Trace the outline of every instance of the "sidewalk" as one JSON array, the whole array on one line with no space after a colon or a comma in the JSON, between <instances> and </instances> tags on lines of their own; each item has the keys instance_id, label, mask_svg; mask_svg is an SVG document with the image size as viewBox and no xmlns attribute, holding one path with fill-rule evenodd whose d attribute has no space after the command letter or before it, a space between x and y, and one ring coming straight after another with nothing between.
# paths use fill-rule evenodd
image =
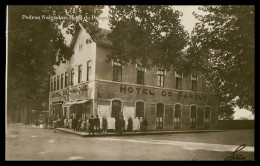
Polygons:
<instances>
[{"instance_id":1,"label":"sidewalk","mask_svg":"<svg viewBox=\"0 0 260 166\"><path fill-rule=\"evenodd\" d=\"M95 133L95 135L89 135L89 133L85 131L75 132L71 129L63 128L58 128L55 130L62 131L68 133L75 134L84 137L96 137L113 136L126 136L143 135L152 135L169 134L187 133L194 133L211 132L222 132L227 130L217 130L219 129L213 130L190 130L168 131L151 131L143 132L141 131L125 132L123 134L119 134L115 132L103 133Z\"/></svg>"}]
</instances>

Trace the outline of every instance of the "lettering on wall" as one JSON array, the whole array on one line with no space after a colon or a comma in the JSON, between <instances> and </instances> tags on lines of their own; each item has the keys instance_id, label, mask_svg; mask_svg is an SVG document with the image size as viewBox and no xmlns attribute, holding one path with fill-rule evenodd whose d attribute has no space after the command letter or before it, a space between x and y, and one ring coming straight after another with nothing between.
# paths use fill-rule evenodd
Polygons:
<instances>
[{"instance_id":1,"label":"lettering on wall","mask_svg":"<svg viewBox=\"0 0 260 166\"><path fill-rule=\"evenodd\" d=\"M88 85L84 85L80 86L74 87L69 90L70 93L77 93L85 91L89 90L88 89Z\"/></svg>"},{"instance_id":2,"label":"lettering on wall","mask_svg":"<svg viewBox=\"0 0 260 166\"><path fill-rule=\"evenodd\" d=\"M62 91L53 92L51 95L51 98L59 97L68 96L68 90L64 90Z\"/></svg>"},{"instance_id":3,"label":"lettering on wall","mask_svg":"<svg viewBox=\"0 0 260 166\"><path fill-rule=\"evenodd\" d=\"M154 95L154 93L153 89L144 88L140 88L136 87L137 88L129 87L125 86L127 85L120 85L120 92L123 93L134 93L141 94L150 95Z\"/></svg>"},{"instance_id":4,"label":"lettering on wall","mask_svg":"<svg viewBox=\"0 0 260 166\"><path fill-rule=\"evenodd\" d=\"M64 90L62 91L63 95L63 96L67 96L68 94L68 90Z\"/></svg>"},{"instance_id":5,"label":"lettering on wall","mask_svg":"<svg viewBox=\"0 0 260 166\"><path fill-rule=\"evenodd\" d=\"M179 98L187 99L200 100L207 100L207 95L203 94L196 94L181 92L179 92L178 95Z\"/></svg>"},{"instance_id":6,"label":"lettering on wall","mask_svg":"<svg viewBox=\"0 0 260 166\"><path fill-rule=\"evenodd\" d=\"M60 92L60 91L56 92L53 92L51 95L52 98L59 97L61 97L62 96Z\"/></svg>"},{"instance_id":7,"label":"lettering on wall","mask_svg":"<svg viewBox=\"0 0 260 166\"><path fill-rule=\"evenodd\" d=\"M155 93L154 89L148 88L133 87L124 85L120 85L120 92L123 93L134 93L146 95L157 96L159 95L165 97L173 97L173 92L169 91L162 90L159 94ZM203 94L199 94L184 92L179 92L178 95L179 98L187 99L192 100L207 100L207 95Z\"/></svg>"}]
</instances>

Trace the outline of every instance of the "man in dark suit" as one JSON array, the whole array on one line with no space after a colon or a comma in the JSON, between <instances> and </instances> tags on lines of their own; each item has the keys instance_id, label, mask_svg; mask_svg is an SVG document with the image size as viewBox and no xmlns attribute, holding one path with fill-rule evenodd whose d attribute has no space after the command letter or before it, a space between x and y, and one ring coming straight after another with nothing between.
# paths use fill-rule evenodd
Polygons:
<instances>
[{"instance_id":1,"label":"man in dark suit","mask_svg":"<svg viewBox=\"0 0 260 166\"><path fill-rule=\"evenodd\" d=\"M147 131L148 120L147 122L146 117L143 122L144 130L145 131Z\"/></svg>"},{"instance_id":2,"label":"man in dark suit","mask_svg":"<svg viewBox=\"0 0 260 166\"><path fill-rule=\"evenodd\" d=\"M77 131L77 121L75 117L74 117L72 121L72 129L75 131Z\"/></svg>"},{"instance_id":3,"label":"man in dark suit","mask_svg":"<svg viewBox=\"0 0 260 166\"><path fill-rule=\"evenodd\" d=\"M96 126L96 132L99 133L100 133L100 121L98 117L98 114L95 119L94 117L94 126Z\"/></svg>"},{"instance_id":4,"label":"man in dark suit","mask_svg":"<svg viewBox=\"0 0 260 166\"><path fill-rule=\"evenodd\" d=\"M89 125L90 123L89 130L89 136L92 132L92 135L96 135L94 133L94 121L93 117L94 117L92 114L91 119L89 119Z\"/></svg>"}]
</instances>

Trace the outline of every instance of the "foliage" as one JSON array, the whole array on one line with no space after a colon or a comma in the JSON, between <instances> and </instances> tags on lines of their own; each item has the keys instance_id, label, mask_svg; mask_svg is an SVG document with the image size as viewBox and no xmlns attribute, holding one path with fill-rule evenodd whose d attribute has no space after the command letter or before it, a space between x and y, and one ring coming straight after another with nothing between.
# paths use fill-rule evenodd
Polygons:
<instances>
[{"instance_id":1,"label":"foliage","mask_svg":"<svg viewBox=\"0 0 260 166\"><path fill-rule=\"evenodd\" d=\"M220 102L220 113L227 112L230 116L230 111L229 107L237 105L241 108L246 108L254 111L254 48L255 42L254 35L254 6L205 6L199 9L207 13L203 15L194 14L199 21L193 30L191 38L190 47L188 50L188 55L193 59L189 65L197 68L204 73L207 81L211 86L212 92L218 95Z\"/></svg>"},{"instance_id":2,"label":"foliage","mask_svg":"<svg viewBox=\"0 0 260 166\"><path fill-rule=\"evenodd\" d=\"M180 22L180 17L182 13L178 11L174 11L170 6L138 6L132 5L130 6L111 6L109 12L110 16L109 24L112 32L109 36L109 38L112 42L114 49L111 54L108 55L107 61L120 59L118 60L126 65L129 62L134 63L138 60L140 60L143 66L148 68L154 65L161 68L169 68L173 64L181 63L181 51L186 46L188 39L188 33L184 29Z\"/></svg>"},{"instance_id":3,"label":"foliage","mask_svg":"<svg viewBox=\"0 0 260 166\"><path fill-rule=\"evenodd\" d=\"M97 32L98 26L96 17L91 17L93 18L88 20L76 19L51 19L51 17L65 16L69 17L71 15L77 16L82 15L83 17L92 15L97 17L101 12L102 6L21 6L8 6L8 41L7 90L7 98L8 106L22 105L26 101L33 101L43 97L48 100L49 84L49 76L55 72L53 66L54 64L58 65L68 59L73 55L73 50L67 45L64 37L61 31L61 25L66 28L68 34L74 34L77 30L77 24L80 23L87 28L90 33L93 34ZM34 17L34 19L29 19L29 17ZM44 15L46 19L42 19Z\"/></svg>"}]
</instances>

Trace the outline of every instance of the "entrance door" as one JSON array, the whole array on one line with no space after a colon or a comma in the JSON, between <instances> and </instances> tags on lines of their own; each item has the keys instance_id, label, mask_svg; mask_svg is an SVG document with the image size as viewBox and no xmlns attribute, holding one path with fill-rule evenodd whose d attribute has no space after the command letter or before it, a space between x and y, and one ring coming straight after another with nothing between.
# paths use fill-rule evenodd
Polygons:
<instances>
[{"instance_id":1,"label":"entrance door","mask_svg":"<svg viewBox=\"0 0 260 166\"><path fill-rule=\"evenodd\" d=\"M196 128L196 106L191 106L191 120L190 125L191 123L190 127L192 128Z\"/></svg>"},{"instance_id":2,"label":"entrance door","mask_svg":"<svg viewBox=\"0 0 260 166\"><path fill-rule=\"evenodd\" d=\"M180 125L181 119L180 121L181 117L181 105L177 105L179 104L175 105L175 111L174 126L175 129L180 129Z\"/></svg>"},{"instance_id":3,"label":"entrance door","mask_svg":"<svg viewBox=\"0 0 260 166\"><path fill-rule=\"evenodd\" d=\"M76 119L82 118L82 113L86 112L85 111L84 109L83 111L83 104L76 104Z\"/></svg>"},{"instance_id":4,"label":"entrance door","mask_svg":"<svg viewBox=\"0 0 260 166\"><path fill-rule=\"evenodd\" d=\"M112 111L111 116L113 119L114 117L116 121L115 124L115 129L117 132L118 128L117 121L118 123L117 119L118 120L120 116L121 106L121 101L117 100L114 100L112 103Z\"/></svg>"},{"instance_id":5,"label":"entrance door","mask_svg":"<svg viewBox=\"0 0 260 166\"><path fill-rule=\"evenodd\" d=\"M209 128L210 126L210 107L205 107L205 128Z\"/></svg>"},{"instance_id":6,"label":"entrance door","mask_svg":"<svg viewBox=\"0 0 260 166\"><path fill-rule=\"evenodd\" d=\"M112 110L111 117L117 119L118 119L120 114L121 108L121 101L118 100L114 100L112 103Z\"/></svg>"},{"instance_id":7,"label":"entrance door","mask_svg":"<svg viewBox=\"0 0 260 166\"><path fill-rule=\"evenodd\" d=\"M55 118L57 119L61 118L63 113L62 110L62 104L56 104L54 105L53 106L53 113Z\"/></svg>"},{"instance_id":8,"label":"entrance door","mask_svg":"<svg viewBox=\"0 0 260 166\"><path fill-rule=\"evenodd\" d=\"M142 102L137 102L136 105L136 117L138 117L140 121L140 129L144 128L143 127L144 112L144 103Z\"/></svg>"},{"instance_id":9,"label":"entrance door","mask_svg":"<svg viewBox=\"0 0 260 166\"><path fill-rule=\"evenodd\" d=\"M163 129L163 115L164 105L162 103L158 103L160 104L157 104L157 108L156 121L156 129Z\"/></svg>"}]
</instances>

